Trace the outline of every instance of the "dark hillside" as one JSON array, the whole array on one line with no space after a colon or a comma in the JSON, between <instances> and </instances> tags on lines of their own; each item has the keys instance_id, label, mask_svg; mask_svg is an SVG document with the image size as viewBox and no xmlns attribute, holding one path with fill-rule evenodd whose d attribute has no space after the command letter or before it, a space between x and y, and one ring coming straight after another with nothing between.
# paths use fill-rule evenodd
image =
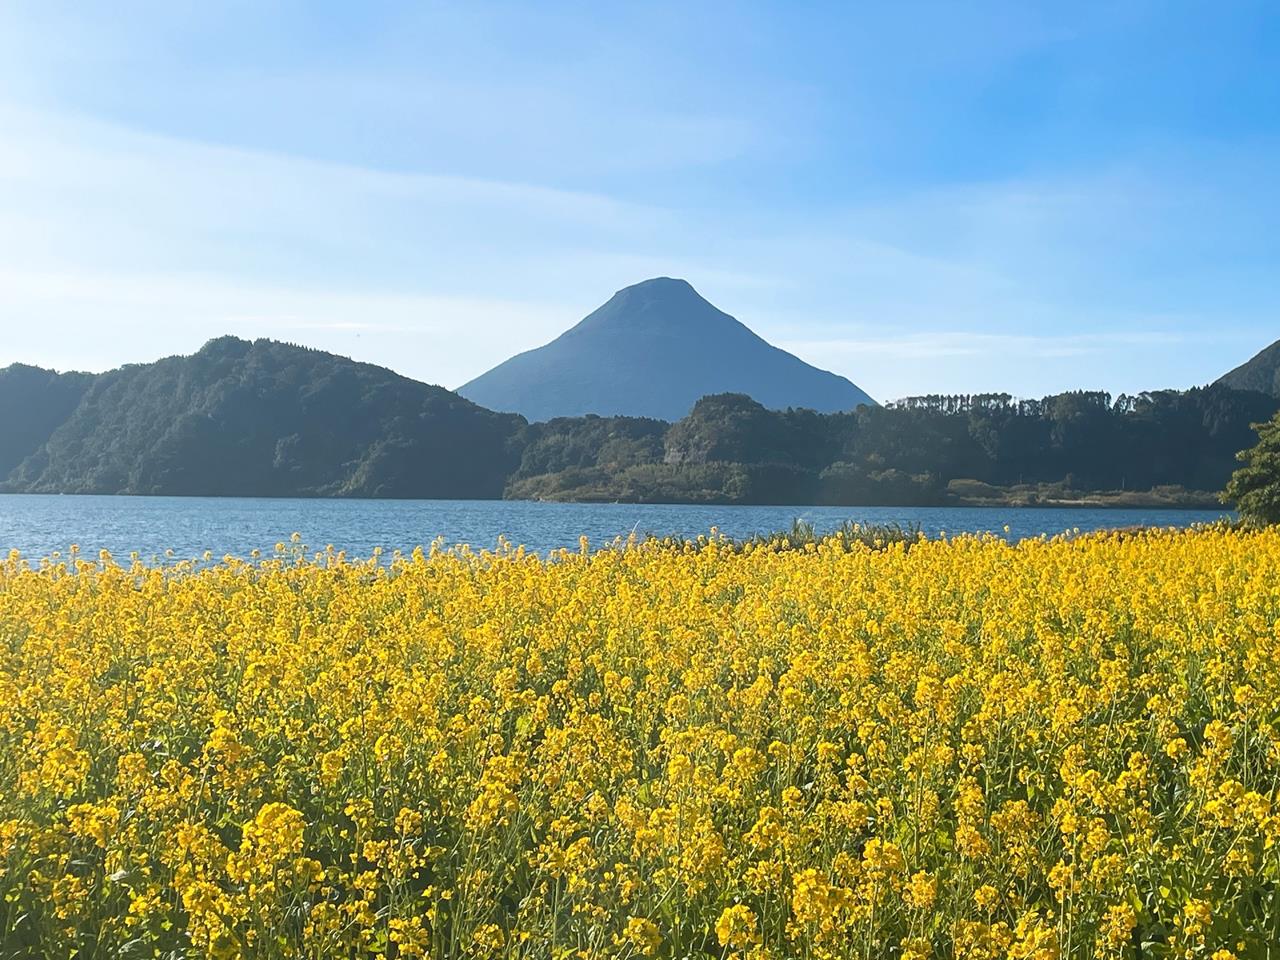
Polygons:
<instances>
[{"instance_id":1,"label":"dark hillside","mask_svg":"<svg viewBox=\"0 0 1280 960\"><path fill-rule=\"evenodd\" d=\"M445 389L410 380L385 369L314 350L266 340L252 342L226 337L212 341L195 354L121 368L95 378L70 416L9 475L9 489L30 492L285 496L439 497L496 497L519 459L514 439L523 422L519 417L489 412Z\"/></svg>"}]
</instances>

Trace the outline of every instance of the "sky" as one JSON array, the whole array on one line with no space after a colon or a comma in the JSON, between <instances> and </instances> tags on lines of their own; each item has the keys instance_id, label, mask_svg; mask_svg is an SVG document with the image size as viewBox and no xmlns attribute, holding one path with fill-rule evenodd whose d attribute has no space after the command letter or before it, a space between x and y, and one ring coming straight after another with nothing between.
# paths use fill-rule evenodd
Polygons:
<instances>
[{"instance_id":1,"label":"sky","mask_svg":"<svg viewBox=\"0 0 1280 960\"><path fill-rule=\"evenodd\" d=\"M0 5L0 361L94 371L194 350L218 334L283 339L337 352L452 389L516 352L545 343L625 286L653 276L679 276L765 338L887 400L919 393L1005 391L1025 397L1081 388L1126 392L1206 384L1280 336L1280 5L1260 2L977 2L383 3L4 0Z\"/></svg>"}]
</instances>

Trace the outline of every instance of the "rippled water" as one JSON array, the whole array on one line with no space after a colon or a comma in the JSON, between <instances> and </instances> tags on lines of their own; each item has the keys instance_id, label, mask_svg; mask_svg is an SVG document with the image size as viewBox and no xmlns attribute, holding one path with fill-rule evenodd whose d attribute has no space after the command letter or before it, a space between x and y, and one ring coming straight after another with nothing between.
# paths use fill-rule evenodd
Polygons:
<instances>
[{"instance_id":1,"label":"rippled water","mask_svg":"<svg viewBox=\"0 0 1280 960\"><path fill-rule=\"evenodd\" d=\"M522 501L429 501L0 495L0 552L16 549L28 557L46 556L76 543L89 556L105 548L121 559L136 551L149 560L171 549L178 558L197 557L207 550L244 556L254 549L268 550L297 531L307 545L319 550L330 543L354 556L368 556L375 547L407 550L442 537L450 544L467 543L477 548L494 547L499 536L537 551L576 546L581 535L597 546L632 533L695 537L715 527L734 538L786 528L798 517L826 530L847 519L870 523L918 523L926 533L992 532L1016 539L1071 530L1140 525L1183 526L1224 516L1223 511L1072 509L1050 508L719 506L543 503Z\"/></svg>"}]
</instances>

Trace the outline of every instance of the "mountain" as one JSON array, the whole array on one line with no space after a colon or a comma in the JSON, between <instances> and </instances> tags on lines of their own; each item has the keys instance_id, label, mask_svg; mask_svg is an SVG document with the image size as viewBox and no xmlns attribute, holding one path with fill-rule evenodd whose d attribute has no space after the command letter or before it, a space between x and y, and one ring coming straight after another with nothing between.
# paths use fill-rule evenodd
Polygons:
<instances>
[{"instance_id":1,"label":"mountain","mask_svg":"<svg viewBox=\"0 0 1280 960\"><path fill-rule=\"evenodd\" d=\"M93 375L80 373L59 373L22 364L15 364L0 370L0 481L45 442L53 431L71 415L94 380Z\"/></svg>"},{"instance_id":2,"label":"mountain","mask_svg":"<svg viewBox=\"0 0 1280 960\"><path fill-rule=\"evenodd\" d=\"M1261 351L1245 363L1235 368L1220 378L1217 383L1239 390L1251 390L1280 397L1280 341L1276 341Z\"/></svg>"},{"instance_id":3,"label":"mountain","mask_svg":"<svg viewBox=\"0 0 1280 960\"><path fill-rule=\"evenodd\" d=\"M0 373L0 410L40 408L39 402L8 406L18 391L6 385L12 377L41 389L62 405L49 404L50 420L65 410L60 423L47 424L44 442L32 444L35 425L23 437L0 433L0 466L22 454L8 475L7 490L19 492L457 498L501 496L505 476L519 463L516 435L525 423L520 417L487 411L447 390L410 380L383 368L284 343L223 337L209 342L197 353L124 368L64 384L55 374L12 367Z\"/></svg>"},{"instance_id":4,"label":"mountain","mask_svg":"<svg viewBox=\"0 0 1280 960\"><path fill-rule=\"evenodd\" d=\"M643 417L674 421L688 414L697 400L708 394L745 393L769 409L807 408L822 412L845 411L875 401L847 379L812 366L761 339L748 328L704 299L684 279L656 278L626 288L551 343L513 357L458 389L459 394L487 408L518 413L533 421L588 414Z\"/></svg>"},{"instance_id":5,"label":"mountain","mask_svg":"<svg viewBox=\"0 0 1280 960\"><path fill-rule=\"evenodd\" d=\"M918 397L829 414L798 406L777 411L742 393L702 396L680 420L594 415L529 422L519 415L492 412L452 392L403 377L389 370L291 344L222 337L194 353L99 374L60 374L20 364L0 370L0 489L6 492L513 499L864 505L893 504L1080 502L1087 492L1107 491L1112 504L1210 505L1236 465L1235 453L1256 441L1251 425L1269 419L1280 405L1280 396L1218 384L1206 388L1115 397L1099 392L1072 392L1035 400L1017 400L1005 394Z\"/></svg>"}]
</instances>

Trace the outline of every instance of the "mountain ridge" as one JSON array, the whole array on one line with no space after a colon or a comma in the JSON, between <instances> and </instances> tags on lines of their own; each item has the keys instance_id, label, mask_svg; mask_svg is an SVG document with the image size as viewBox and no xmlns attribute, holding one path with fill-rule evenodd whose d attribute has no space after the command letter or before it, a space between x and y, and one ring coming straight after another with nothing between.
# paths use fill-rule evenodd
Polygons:
<instances>
[{"instance_id":1,"label":"mountain ridge","mask_svg":"<svg viewBox=\"0 0 1280 960\"><path fill-rule=\"evenodd\" d=\"M47 437L2 475L8 490L24 492L290 496L382 496L435 497L501 496L504 474L514 467L510 443L524 419L488 411L443 388L414 381L386 369L309 348L263 339L252 341L226 336L210 340L196 353L125 366L90 377L76 403L61 422L50 424ZM13 459L22 446L15 442L0 449L0 463Z\"/></svg>"},{"instance_id":2,"label":"mountain ridge","mask_svg":"<svg viewBox=\"0 0 1280 960\"><path fill-rule=\"evenodd\" d=\"M1252 390L1280 397L1280 339L1261 350L1247 361L1221 376L1215 383L1241 390Z\"/></svg>"},{"instance_id":3,"label":"mountain ridge","mask_svg":"<svg viewBox=\"0 0 1280 960\"><path fill-rule=\"evenodd\" d=\"M848 379L809 364L764 340L740 321L709 303L685 280L661 276L624 288L573 326L542 346L519 353L458 388L460 394L490 409L518 413L532 421L585 415L646 417L674 421L686 415L700 397L723 393L745 393L771 409L804 408L833 413L876 402Z\"/></svg>"},{"instance_id":4,"label":"mountain ridge","mask_svg":"<svg viewBox=\"0 0 1280 960\"><path fill-rule=\"evenodd\" d=\"M101 374L59 373L18 363L0 370L0 488L7 492L195 495L595 500L638 502L893 504L1079 502L1082 493L1112 491L1117 505L1149 489L1146 503L1210 505L1235 466L1235 453L1255 441L1251 425L1272 417L1280 397L1224 384L1115 397L1099 391L1074 391L1032 401L1003 394L933 395L829 414L799 407L773 411L746 394L726 392L701 397L680 420L590 415L530 423L518 414L495 413L439 386L425 384L377 366L294 344L227 337L213 339L192 354L127 365Z\"/></svg>"}]
</instances>

